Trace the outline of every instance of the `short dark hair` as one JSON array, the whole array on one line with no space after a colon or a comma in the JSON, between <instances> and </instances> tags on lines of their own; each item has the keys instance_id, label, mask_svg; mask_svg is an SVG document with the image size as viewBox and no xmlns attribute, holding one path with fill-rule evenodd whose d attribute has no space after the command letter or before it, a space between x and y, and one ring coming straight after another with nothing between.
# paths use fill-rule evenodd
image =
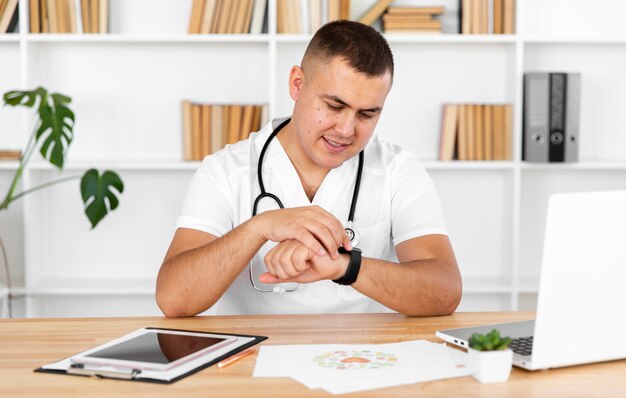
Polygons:
<instances>
[{"instance_id":1,"label":"short dark hair","mask_svg":"<svg viewBox=\"0 0 626 398\"><path fill-rule=\"evenodd\" d=\"M325 24L315 33L306 50L302 62L302 68L313 59L318 59L324 62L329 62L332 58L339 57L344 59L357 71L365 74L369 77L383 76L388 70L393 78L394 65L392 52L385 38L372 27L355 21L339 20Z\"/></svg>"}]
</instances>

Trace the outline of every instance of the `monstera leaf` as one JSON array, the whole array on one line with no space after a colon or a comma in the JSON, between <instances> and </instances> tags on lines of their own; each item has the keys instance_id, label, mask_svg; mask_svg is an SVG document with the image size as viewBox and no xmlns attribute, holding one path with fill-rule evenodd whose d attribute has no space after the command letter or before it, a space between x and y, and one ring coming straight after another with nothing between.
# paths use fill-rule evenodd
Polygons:
<instances>
[{"instance_id":1,"label":"monstera leaf","mask_svg":"<svg viewBox=\"0 0 626 398\"><path fill-rule=\"evenodd\" d=\"M7 105L33 107L39 98L38 107L39 119L37 123L35 136L37 143L41 143L40 151L41 155L53 165L61 169L63 167L65 155L73 138L73 130L75 117L73 112L69 109L68 105L72 98L56 93L49 94L43 87L39 87L31 91L13 91L7 92L4 96L4 100Z\"/></svg>"},{"instance_id":2,"label":"monstera leaf","mask_svg":"<svg viewBox=\"0 0 626 398\"><path fill-rule=\"evenodd\" d=\"M116 189L120 195L123 192L124 186L123 182L115 172L106 170L101 176L96 169L90 169L82 177L80 186L82 198L85 205L85 213L89 220L93 228L106 216L108 212L117 208L119 201L116 194L112 189Z\"/></svg>"}]
</instances>

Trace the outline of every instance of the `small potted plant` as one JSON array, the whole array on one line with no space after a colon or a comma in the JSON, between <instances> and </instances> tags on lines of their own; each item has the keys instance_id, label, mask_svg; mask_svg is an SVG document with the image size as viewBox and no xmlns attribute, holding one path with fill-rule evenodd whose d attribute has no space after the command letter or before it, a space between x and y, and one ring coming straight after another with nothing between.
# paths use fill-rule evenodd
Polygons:
<instances>
[{"instance_id":1,"label":"small potted plant","mask_svg":"<svg viewBox=\"0 0 626 398\"><path fill-rule=\"evenodd\" d=\"M508 347L511 341L510 337L501 337L498 330L494 329L486 335L475 333L469 338L469 350L470 360L474 367L473 377L482 383L490 383L503 382L508 380L511 370L513 353Z\"/></svg>"}]
</instances>

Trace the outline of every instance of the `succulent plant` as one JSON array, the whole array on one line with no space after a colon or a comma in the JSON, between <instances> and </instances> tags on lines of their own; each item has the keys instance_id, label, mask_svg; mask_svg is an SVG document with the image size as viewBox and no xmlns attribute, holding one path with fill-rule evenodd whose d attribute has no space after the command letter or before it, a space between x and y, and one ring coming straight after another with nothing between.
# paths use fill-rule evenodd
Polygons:
<instances>
[{"instance_id":1,"label":"succulent plant","mask_svg":"<svg viewBox=\"0 0 626 398\"><path fill-rule=\"evenodd\" d=\"M508 337L501 337L500 332L496 329L494 329L486 335L477 333L472 334L469 340L469 347L478 351L490 351L503 350L507 349L512 339Z\"/></svg>"}]
</instances>

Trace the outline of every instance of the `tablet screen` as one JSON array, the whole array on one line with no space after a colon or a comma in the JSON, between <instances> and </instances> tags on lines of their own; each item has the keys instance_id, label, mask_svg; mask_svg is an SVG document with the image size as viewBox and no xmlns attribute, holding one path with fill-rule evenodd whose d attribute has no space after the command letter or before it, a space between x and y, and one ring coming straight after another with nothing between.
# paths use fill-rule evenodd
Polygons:
<instances>
[{"instance_id":1,"label":"tablet screen","mask_svg":"<svg viewBox=\"0 0 626 398\"><path fill-rule=\"evenodd\" d=\"M176 334L159 331L151 331L115 345L89 354L88 357L93 357L125 361L130 361L166 365L197 352L225 341L226 338L211 337L207 336L195 335Z\"/></svg>"}]
</instances>

